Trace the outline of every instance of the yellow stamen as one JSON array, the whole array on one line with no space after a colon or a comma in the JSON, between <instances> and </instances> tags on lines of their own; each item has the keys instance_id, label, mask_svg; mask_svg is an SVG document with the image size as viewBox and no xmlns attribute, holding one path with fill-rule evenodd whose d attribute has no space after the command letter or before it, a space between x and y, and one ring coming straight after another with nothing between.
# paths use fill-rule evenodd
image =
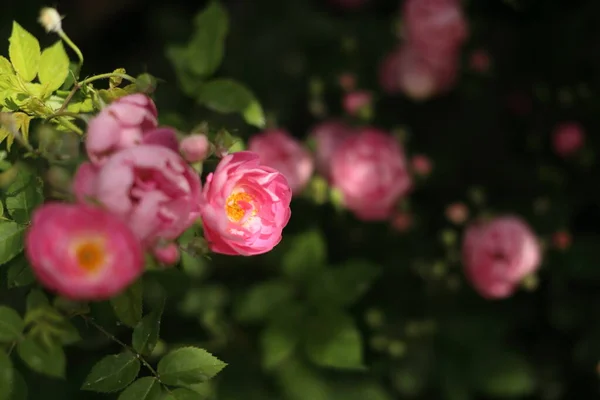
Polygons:
<instances>
[{"instance_id":1,"label":"yellow stamen","mask_svg":"<svg viewBox=\"0 0 600 400\"><path fill-rule=\"evenodd\" d=\"M228 197L226 202L225 209L227 215L230 221L235 222L239 222L245 215L245 210L240 206L239 201L244 202L253 203L254 199L251 195L243 192L239 192L237 193L233 193Z\"/></svg>"},{"instance_id":2,"label":"yellow stamen","mask_svg":"<svg viewBox=\"0 0 600 400\"><path fill-rule=\"evenodd\" d=\"M84 270L88 272L95 272L101 268L105 264L106 258L106 253L104 243L104 241L100 239L86 239L75 244L75 256L79 266Z\"/></svg>"}]
</instances>

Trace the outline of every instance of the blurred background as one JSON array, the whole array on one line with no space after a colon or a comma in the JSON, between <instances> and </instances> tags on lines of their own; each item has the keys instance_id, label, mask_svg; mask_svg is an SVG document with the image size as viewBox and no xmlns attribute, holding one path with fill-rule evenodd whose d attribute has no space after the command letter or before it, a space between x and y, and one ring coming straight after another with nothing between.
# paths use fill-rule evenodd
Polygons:
<instances>
[{"instance_id":1,"label":"blurred background","mask_svg":"<svg viewBox=\"0 0 600 400\"><path fill-rule=\"evenodd\" d=\"M267 255L243 260L215 256L210 262L187 260L192 279L174 273L161 278L169 293L177 292L165 314L160 337L166 342L191 342L204 346L229 364L211 387L207 386L205 398L232 400L331 400L440 399L456 400L505 398L546 400L599 398L600 348L600 191L597 155L600 102L600 1L591 0L471 0L462 2L469 27L468 37L460 51L460 69L453 89L425 101L416 101L402 94L387 94L380 88L379 66L402 38L401 0L371 0L356 8L325 0L222 0L230 15L230 32L226 42L224 62L216 74L243 82L261 102L270 124L278 124L302 141L319 121L344 115L342 75L352 74L356 87L373 93L373 108L368 123L403 136L411 153L424 153L433 162L433 171L410 197L410 227L364 222L303 197L293 201L293 216L279 248ZM340 371L295 364L274 373L260 367L260 322L248 322L239 310L252 288L278 276L277 267L298 238L308 231L318 232L318 245L326 248L328 266L362 259L381 267L382 275L349 310L360 328L368 372ZM0 17L0 38L9 38L12 20L16 20L46 45L56 41L36 21L40 7L54 5L65 18L62 27L85 54L84 76L125 68L132 76L148 72L160 79L155 97L162 121L188 131L205 120L216 129L223 127L245 139L258 132L236 115L212 113L183 92L166 48L188 41L194 31L193 18L207 3L193 0L64 0L51 4L36 0L4 0ZM517 213L529 222L545 243L544 265L535 281L508 300L490 301L477 296L463 278L455 250L460 247L461 230L451 227L444 214L448 205L461 200L482 212ZM94 342L70 349L67 383L28 374L29 399L107 399L111 396L78 391L79 383L111 344ZM553 152L551 138L555 126L573 120L585 130L585 145L577 158L566 159ZM552 236L560 230L573 237L567 249L557 249ZM7 54L8 40L0 52Z\"/></svg>"}]
</instances>

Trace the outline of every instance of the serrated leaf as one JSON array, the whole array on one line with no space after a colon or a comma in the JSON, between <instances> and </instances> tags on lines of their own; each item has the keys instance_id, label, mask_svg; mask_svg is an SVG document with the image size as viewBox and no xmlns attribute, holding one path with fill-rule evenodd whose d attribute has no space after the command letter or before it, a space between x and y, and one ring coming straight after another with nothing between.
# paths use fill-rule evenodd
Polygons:
<instances>
[{"instance_id":1,"label":"serrated leaf","mask_svg":"<svg viewBox=\"0 0 600 400\"><path fill-rule=\"evenodd\" d=\"M242 113L256 101L251 91L246 87L240 83L234 80L226 78L219 78L206 82L201 86L196 99L199 103L204 105L208 108L221 113L230 113L237 112Z\"/></svg>"},{"instance_id":2,"label":"serrated leaf","mask_svg":"<svg viewBox=\"0 0 600 400\"><path fill-rule=\"evenodd\" d=\"M33 371L49 376L59 378L63 378L65 373L66 363L65 355L62 347L55 345L49 347L41 344L32 337L27 338L17 344L17 352L20 357Z\"/></svg>"},{"instance_id":3,"label":"serrated leaf","mask_svg":"<svg viewBox=\"0 0 600 400\"><path fill-rule=\"evenodd\" d=\"M151 354L159 338L160 327L162 312L162 307L161 309L153 311L144 317L142 319L135 328L132 335L132 345L135 350L143 355L147 355Z\"/></svg>"},{"instance_id":4,"label":"serrated leaf","mask_svg":"<svg viewBox=\"0 0 600 400\"><path fill-rule=\"evenodd\" d=\"M353 261L339 267L329 268L314 276L314 284L309 286L308 291L308 297L310 302L317 305L322 304L327 304L333 307L342 307L351 305L358 300L370 288L372 281L379 276L380 272L379 267L368 262L357 261Z\"/></svg>"},{"instance_id":5,"label":"serrated leaf","mask_svg":"<svg viewBox=\"0 0 600 400\"><path fill-rule=\"evenodd\" d=\"M38 72L38 66L40 62L40 48L38 40L15 21L13 21L12 33L9 39L9 55L11 63L16 71L25 81L30 82L35 78Z\"/></svg>"},{"instance_id":6,"label":"serrated leaf","mask_svg":"<svg viewBox=\"0 0 600 400\"><path fill-rule=\"evenodd\" d=\"M240 299L236 304L234 312L236 319L242 322L250 322L259 321L267 317L277 306L290 300L294 294L294 288L292 284L283 280L273 280L255 285L247 292Z\"/></svg>"},{"instance_id":7,"label":"serrated leaf","mask_svg":"<svg viewBox=\"0 0 600 400\"><path fill-rule=\"evenodd\" d=\"M20 338L25 326L24 322L20 315L13 309L6 306L0 306L0 342L10 342L16 340Z\"/></svg>"},{"instance_id":8,"label":"serrated leaf","mask_svg":"<svg viewBox=\"0 0 600 400\"><path fill-rule=\"evenodd\" d=\"M0 220L0 265L4 264L16 257L24 249L24 240L23 238L25 227L12 221Z\"/></svg>"},{"instance_id":9,"label":"serrated leaf","mask_svg":"<svg viewBox=\"0 0 600 400\"><path fill-rule=\"evenodd\" d=\"M55 91L61 87L65 81L69 72L69 59L61 39L51 46L43 50L41 54L38 74L39 80L45 87L45 91L49 94Z\"/></svg>"},{"instance_id":10,"label":"serrated leaf","mask_svg":"<svg viewBox=\"0 0 600 400\"><path fill-rule=\"evenodd\" d=\"M21 374L18 370L14 369L12 379L12 390L9 397L10 400L28 400L28 391L27 384Z\"/></svg>"},{"instance_id":11,"label":"serrated leaf","mask_svg":"<svg viewBox=\"0 0 600 400\"><path fill-rule=\"evenodd\" d=\"M175 350L169 353L159 361L157 369L163 383L176 386L186 385L204 382L212 378L220 372L226 365L226 364L203 349L192 347L183 347Z\"/></svg>"},{"instance_id":12,"label":"serrated leaf","mask_svg":"<svg viewBox=\"0 0 600 400\"><path fill-rule=\"evenodd\" d=\"M126 325L133 328L139 323L142 318L143 287L140 279L119 295L111 299L110 302L114 312L118 319Z\"/></svg>"},{"instance_id":13,"label":"serrated leaf","mask_svg":"<svg viewBox=\"0 0 600 400\"><path fill-rule=\"evenodd\" d=\"M307 323L305 333L306 337L305 342L305 350L308 357L311 361L320 366L344 369L363 369L362 341L360 333L353 320L349 315L342 313L324 313L324 314L312 316Z\"/></svg>"},{"instance_id":14,"label":"serrated leaf","mask_svg":"<svg viewBox=\"0 0 600 400\"><path fill-rule=\"evenodd\" d=\"M13 381L14 371L12 363L8 355L4 351L0 351L0 388L2 388L0 391L0 400L6 400L10 399L13 386Z\"/></svg>"},{"instance_id":15,"label":"serrated leaf","mask_svg":"<svg viewBox=\"0 0 600 400\"><path fill-rule=\"evenodd\" d=\"M314 276L318 271L322 269L327 261L325 239L320 231L316 230L309 230L294 237L289 240L289 247L283 256L282 263L283 272L292 279L299 280L305 280Z\"/></svg>"},{"instance_id":16,"label":"serrated leaf","mask_svg":"<svg viewBox=\"0 0 600 400\"><path fill-rule=\"evenodd\" d=\"M7 284L9 289L19 287L26 286L31 284L35 281L35 277L31 268L25 257L21 255L11 261L8 268L7 273Z\"/></svg>"},{"instance_id":17,"label":"serrated leaf","mask_svg":"<svg viewBox=\"0 0 600 400\"><path fill-rule=\"evenodd\" d=\"M137 380L130 385L119 395L118 400L159 400L161 397L161 384L153 377L144 377Z\"/></svg>"},{"instance_id":18,"label":"serrated leaf","mask_svg":"<svg viewBox=\"0 0 600 400\"><path fill-rule=\"evenodd\" d=\"M33 210L43 202L43 194L41 190L41 182L29 167L20 164L16 177L7 190L10 195L6 199L6 208L15 221L22 224L26 224L30 222Z\"/></svg>"},{"instance_id":19,"label":"serrated leaf","mask_svg":"<svg viewBox=\"0 0 600 400\"><path fill-rule=\"evenodd\" d=\"M196 29L191 38L186 50L186 54L188 62L188 67L193 73L202 77L207 77L214 73L220 65L223 58L226 38L229 24L227 12L218 1L212 1L209 5L196 16L195 21Z\"/></svg>"},{"instance_id":20,"label":"serrated leaf","mask_svg":"<svg viewBox=\"0 0 600 400\"><path fill-rule=\"evenodd\" d=\"M115 392L123 389L129 385L138 375L141 365L136 355L129 352L125 352L120 354L107 356L95 364L88 376L86 378L81 388L83 390L105 393Z\"/></svg>"}]
</instances>

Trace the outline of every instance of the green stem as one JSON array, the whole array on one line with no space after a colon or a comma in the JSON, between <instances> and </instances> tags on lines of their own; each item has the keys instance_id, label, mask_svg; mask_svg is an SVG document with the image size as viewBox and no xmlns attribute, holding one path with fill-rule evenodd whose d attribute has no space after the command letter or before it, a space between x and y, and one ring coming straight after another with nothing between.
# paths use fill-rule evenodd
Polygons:
<instances>
[{"instance_id":1,"label":"green stem","mask_svg":"<svg viewBox=\"0 0 600 400\"><path fill-rule=\"evenodd\" d=\"M84 131L70 121L63 117L56 117L60 124L76 133L80 135L83 135Z\"/></svg>"},{"instance_id":2,"label":"green stem","mask_svg":"<svg viewBox=\"0 0 600 400\"><path fill-rule=\"evenodd\" d=\"M79 59L79 63L80 71L84 61L83 55L80 50L68 36L62 29L58 31L58 34L63 41L76 53Z\"/></svg>"},{"instance_id":3,"label":"green stem","mask_svg":"<svg viewBox=\"0 0 600 400\"><path fill-rule=\"evenodd\" d=\"M85 79L80 82L79 81L79 86L90 83L97 80L105 79L114 77L118 77L129 81L135 84L136 80L137 79L127 74L111 72L112 73L106 73L93 76Z\"/></svg>"},{"instance_id":4,"label":"green stem","mask_svg":"<svg viewBox=\"0 0 600 400\"><path fill-rule=\"evenodd\" d=\"M92 318L82 314L80 316L87 322L98 330L108 338L121 346L135 355L140 361L156 378L161 384L160 377L157 371L143 358L141 354L136 351L131 347L120 340L101 326L95 322Z\"/></svg>"}]
</instances>

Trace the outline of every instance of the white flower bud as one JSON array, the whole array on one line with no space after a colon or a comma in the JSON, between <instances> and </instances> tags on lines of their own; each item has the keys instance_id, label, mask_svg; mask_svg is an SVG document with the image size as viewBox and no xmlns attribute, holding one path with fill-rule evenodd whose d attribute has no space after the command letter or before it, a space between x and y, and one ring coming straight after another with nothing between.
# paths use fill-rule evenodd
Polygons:
<instances>
[{"instance_id":1,"label":"white flower bud","mask_svg":"<svg viewBox=\"0 0 600 400\"><path fill-rule=\"evenodd\" d=\"M62 31L62 16L60 16L57 10L49 7L41 8L39 19L38 17L38 22L43 26L47 33L53 32L56 33Z\"/></svg>"}]
</instances>

